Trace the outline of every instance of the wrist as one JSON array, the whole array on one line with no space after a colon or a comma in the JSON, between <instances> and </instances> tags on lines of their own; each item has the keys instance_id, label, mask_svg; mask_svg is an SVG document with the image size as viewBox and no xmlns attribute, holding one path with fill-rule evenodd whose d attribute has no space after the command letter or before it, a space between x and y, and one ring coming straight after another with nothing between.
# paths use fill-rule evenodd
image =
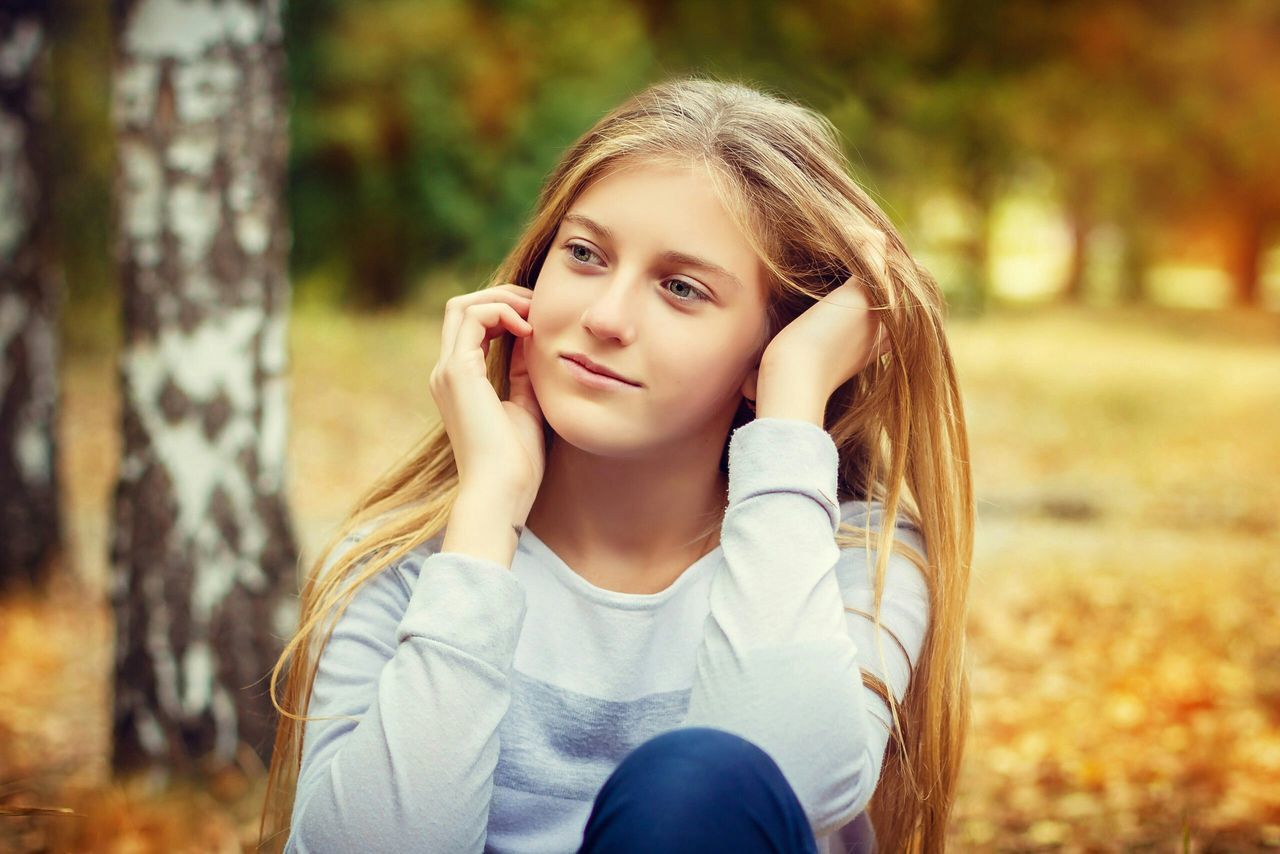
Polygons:
<instances>
[{"instance_id":1,"label":"wrist","mask_svg":"<svg viewBox=\"0 0 1280 854\"><path fill-rule=\"evenodd\" d=\"M770 417L804 420L821 427L825 426L825 412L829 396L814 388L812 378L799 371L788 371L776 364L767 364L762 361L757 379L757 395L754 409L756 418Z\"/></svg>"},{"instance_id":2,"label":"wrist","mask_svg":"<svg viewBox=\"0 0 1280 854\"><path fill-rule=\"evenodd\" d=\"M497 498L493 491L484 491L472 488L459 489L452 506L441 550L462 553L494 561L507 567L511 565L523 519L516 519L511 509Z\"/></svg>"},{"instance_id":3,"label":"wrist","mask_svg":"<svg viewBox=\"0 0 1280 854\"><path fill-rule=\"evenodd\" d=\"M780 385L775 392L763 391L758 395L755 408L755 418L778 418L804 420L820 427L825 427L826 400L816 395L798 389Z\"/></svg>"}]
</instances>

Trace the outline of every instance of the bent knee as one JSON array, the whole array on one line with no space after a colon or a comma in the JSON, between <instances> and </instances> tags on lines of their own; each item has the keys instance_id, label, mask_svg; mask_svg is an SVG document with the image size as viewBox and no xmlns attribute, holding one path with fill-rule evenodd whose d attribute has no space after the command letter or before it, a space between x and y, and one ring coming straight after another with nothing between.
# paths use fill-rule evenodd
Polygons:
<instances>
[{"instance_id":1,"label":"bent knee","mask_svg":"<svg viewBox=\"0 0 1280 854\"><path fill-rule=\"evenodd\" d=\"M666 791L677 797L694 798L719 794L736 789L755 781L775 783L783 780L782 773L772 758L760 747L750 740L727 731L709 727L698 726L674 729L654 737L643 743L624 759L623 764L642 766L648 792Z\"/></svg>"}]
</instances>

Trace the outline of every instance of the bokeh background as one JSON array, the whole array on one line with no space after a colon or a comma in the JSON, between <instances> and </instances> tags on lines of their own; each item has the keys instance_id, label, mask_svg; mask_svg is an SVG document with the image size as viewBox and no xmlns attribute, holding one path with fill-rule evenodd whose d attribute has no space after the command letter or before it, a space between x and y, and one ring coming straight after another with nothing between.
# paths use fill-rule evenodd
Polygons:
<instances>
[{"instance_id":1,"label":"bokeh background","mask_svg":"<svg viewBox=\"0 0 1280 854\"><path fill-rule=\"evenodd\" d=\"M948 292L950 337L965 395L979 514L969 625L975 715L951 834L956 851L1250 851L1280 848L1280 164L1280 5L1268 0L1148 0L807 2L294 0L285 7L290 151L286 191L291 233L289 502L307 560L369 482L402 455L436 416L426 380L438 352L439 310L448 296L477 287L513 242L548 171L567 144L628 93L666 75L695 70L759 84L824 112L841 131L857 175ZM113 780L108 765L111 615L104 604L111 491L120 451L115 360L121 346L119 288L111 245L114 139L108 108L112 53L106 3L66 0L54 15L51 91L54 236L62 287L59 435L69 567L58 585L0 600L0 842L26 850L250 850L263 789L252 760L188 788ZM12 804L72 807L75 815L5 816Z\"/></svg>"}]
</instances>

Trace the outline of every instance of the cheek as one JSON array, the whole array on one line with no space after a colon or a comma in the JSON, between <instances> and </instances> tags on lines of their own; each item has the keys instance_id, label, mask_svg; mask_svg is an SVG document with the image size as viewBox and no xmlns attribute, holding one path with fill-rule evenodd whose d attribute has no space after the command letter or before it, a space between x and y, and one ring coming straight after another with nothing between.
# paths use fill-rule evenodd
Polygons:
<instances>
[{"instance_id":1,"label":"cheek","mask_svg":"<svg viewBox=\"0 0 1280 854\"><path fill-rule=\"evenodd\" d=\"M530 342L535 348L540 348L550 341L554 335L557 325L557 314L550 294L540 291L536 291L530 302L528 313L525 318L533 328L534 333Z\"/></svg>"},{"instance_id":2,"label":"cheek","mask_svg":"<svg viewBox=\"0 0 1280 854\"><path fill-rule=\"evenodd\" d=\"M535 326L535 334L543 325L549 329L558 328L564 325L566 318L572 315L573 307L570 303L568 290L555 272L544 270L537 280L531 300L528 318L530 323Z\"/></svg>"},{"instance_id":3,"label":"cheek","mask_svg":"<svg viewBox=\"0 0 1280 854\"><path fill-rule=\"evenodd\" d=\"M723 406L727 398L736 397L741 381L740 360L725 354L733 352L732 345L726 344L718 348L699 339L697 347L690 346L688 338L681 337L656 350L650 362L665 407L674 412L683 411L696 419Z\"/></svg>"},{"instance_id":4,"label":"cheek","mask_svg":"<svg viewBox=\"0 0 1280 854\"><path fill-rule=\"evenodd\" d=\"M576 322L578 310L566 299L566 293L562 287L557 287L553 277L544 275L539 278L526 318L533 328L533 335L528 339L526 352L531 371L536 377L540 368L553 362L555 352L574 336L567 333Z\"/></svg>"}]
</instances>

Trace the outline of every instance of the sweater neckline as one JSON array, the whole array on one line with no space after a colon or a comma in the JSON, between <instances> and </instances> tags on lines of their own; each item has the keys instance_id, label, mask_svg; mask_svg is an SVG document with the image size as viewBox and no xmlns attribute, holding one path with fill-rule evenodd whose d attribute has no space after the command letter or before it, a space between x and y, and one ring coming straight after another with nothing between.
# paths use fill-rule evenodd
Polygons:
<instances>
[{"instance_id":1,"label":"sweater neckline","mask_svg":"<svg viewBox=\"0 0 1280 854\"><path fill-rule=\"evenodd\" d=\"M530 529L525 527L519 537L518 548L523 548L533 557L541 561L561 583L580 596L598 604L610 607L629 610L642 610L656 608L674 597L716 562L722 551L722 543L697 559L682 571L673 582L661 591L646 594L615 591L602 588L588 581L575 571L555 552Z\"/></svg>"}]
</instances>

